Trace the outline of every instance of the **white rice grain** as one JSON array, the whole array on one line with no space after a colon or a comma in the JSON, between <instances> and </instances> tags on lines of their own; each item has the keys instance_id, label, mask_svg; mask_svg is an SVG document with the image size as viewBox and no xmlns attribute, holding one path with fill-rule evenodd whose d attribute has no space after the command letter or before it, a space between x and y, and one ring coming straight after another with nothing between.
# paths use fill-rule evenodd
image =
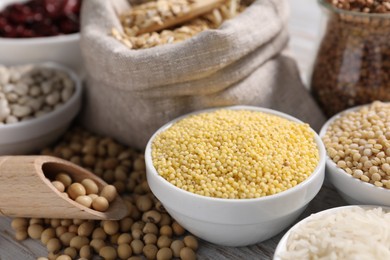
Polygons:
<instances>
[{"instance_id":1,"label":"white rice grain","mask_svg":"<svg viewBox=\"0 0 390 260\"><path fill-rule=\"evenodd\" d=\"M292 230L289 236L286 244L287 250L280 255L281 259L286 260L300 259L321 260L336 260L340 259L347 260L367 259L386 260L390 260L390 212L385 212L382 208L366 209L357 206L351 207L327 214L315 214Z\"/></svg>"}]
</instances>

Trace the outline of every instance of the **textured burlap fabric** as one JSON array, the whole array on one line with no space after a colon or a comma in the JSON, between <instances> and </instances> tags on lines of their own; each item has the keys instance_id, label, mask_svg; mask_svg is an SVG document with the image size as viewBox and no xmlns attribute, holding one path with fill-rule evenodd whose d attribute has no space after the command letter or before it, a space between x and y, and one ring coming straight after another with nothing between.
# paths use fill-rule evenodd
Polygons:
<instances>
[{"instance_id":1,"label":"textured burlap fabric","mask_svg":"<svg viewBox=\"0 0 390 260\"><path fill-rule=\"evenodd\" d=\"M287 2L283 0L258 0L237 17L227 21L218 29L205 31L182 43L165 45L143 50L130 50L108 34L112 27L122 30L113 3L117 6L124 5L126 0L90 0L84 2L82 13L82 28L81 47L85 62L87 73L86 101L82 119L86 127L96 132L114 137L129 145L142 149L153 132L165 123L178 116L196 110L218 106L243 105L253 105L274 108L297 117L317 128L323 123L323 116L301 83L295 63L281 54L286 46L288 38L286 27L288 13Z\"/></svg>"}]
</instances>

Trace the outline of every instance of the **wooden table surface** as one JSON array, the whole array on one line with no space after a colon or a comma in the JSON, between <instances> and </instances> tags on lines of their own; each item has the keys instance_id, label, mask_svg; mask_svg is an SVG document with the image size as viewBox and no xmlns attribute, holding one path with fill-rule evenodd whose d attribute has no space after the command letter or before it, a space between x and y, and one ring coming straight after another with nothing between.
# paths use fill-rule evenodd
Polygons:
<instances>
[{"instance_id":1,"label":"wooden table surface","mask_svg":"<svg viewBox=\"0 0 390 260\"><path fill-rule=\"evenodd\" d=\"M297 59L303 81L307 83L310 71L310 67L315 53L315 46L318 36L320 17L320 12L315 0L289 0L291 5L291 18L289 24L289 28L291 36L289 53ZM276 246L285 231L280 234L262 243L253 246L236 248L218 246L202 241L198 253L199 259L208 259L212 260L225 259L272 259L273 254ZM38 242L31 239L21 242L17 242L14 238L14 234L10 226L10 219L4 217L0 219L0 260L32 260L38 257L47 255L46 249ZM324 186L320 192L297 221L313 213L330 208L346 204L334 190L328 186Z\"/></svg>"}]
</instances>

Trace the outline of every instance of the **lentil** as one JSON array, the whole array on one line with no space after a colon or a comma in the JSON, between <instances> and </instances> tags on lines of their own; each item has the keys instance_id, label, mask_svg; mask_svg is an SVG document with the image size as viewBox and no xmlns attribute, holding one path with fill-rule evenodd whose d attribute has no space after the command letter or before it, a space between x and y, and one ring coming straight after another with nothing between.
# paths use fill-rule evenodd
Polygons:
<instances>
[{"instance_id":1,"label":"lentil","mask_svg":"<svg viewBox=\"0 0 390 260\"><path fill-rule=\"evenodd\" d=\"M390 101L390 78L388 74L390 67L388 60L390 56L390 22L388 16L380 16L370 13L389 13L390 9L385 8L390 4L387 0L358 0L322 0L330 3L330 5L325 5L328 9L328 19L325 33L322 40L313 69L311 85L313 95L327 116L331 116L350 107L362 104L367 104L377 100ZM332 5L347 11L331 8Z\"/></svg>"},{"instance_id":2,"label":"lentil","mask_svg":"<svg viewBox=\"0 0 390 260\"><path fill-rule=\"evenodd\" d=\"M190 0L176 0L172 1L164 0L158 0L142 4L134 7L128 12L123 13L120 17L122 27L120 32L114 28L111 31L111 35L123 44L130 49L138 49L149 48L160 45L166 44L177 43L188 39L205 30L218 28L224 21L233 18L247 8L245 4L240 4L240 1L234 0L227 0L219 7L206 14L185 23L181 26L177 26L160 31L162 32L143 33L138 35L140 27L144 27L156 22L162 22L163 17L170 17L176 15L171 8L178 9L182 12L189 8ZM165 6L163 14L160 13L160 6ZM136 14L136 19L133 18ZM181 7L175 7L179 5Z\"/></svg>"},{"instance_id":3,"label":"lentil","mask_svg":"<svg viewBox=\"0 0 390 260\"><path fill-rule=\"evenodd\" d=\"M307 124L298 123L276 116L255 111L221 109L214 111L189 116L177 122L167 129L156 136L152 144L152 153L153 163L158 173L170 183L184 190L201 195L220 198L256 198L274 194L291 188L308 178L317 166L319 159L319 154L314 138L314 133Z\"/></svg>"},{"instance_id":4,"label":"lentil","mask_svg":"<svg viewBox=\"0 0 390 260\"><path fill-rule=\"evenodd\" d=\"M103 162L107 160L109 154L118 156L117 165L126 173L127 181L131 180L134 186L130 187L125 186L126 193L123 198L129 210L129 215L119 221L101 221L73 219L16 219L11 222L12 227L16 230L16 237L22 232L26 233L19 238L25 240L27 229L36 231L36 225L42 227L40 238L43 242L52 239L60 240L60 251L49 253L49 259L55 259L62 255L67 255L74 259L86 259L89 251L93 249L93 253L111 257L114 249L117 258L126 257L131 247L131 255L136 254L152 256L150 248L157 247L158 236L165 234L159 234L159 230L169 230L168 225L172 225L171 229L175 236L185 236L185 230L169 216L147 186L145 168L144 157L127 148L116 143L112 139L98 137L76 128L64 136L64 140L53 148L43 150L42 154L60 157L69 156L69 149L73 153L71 157L82 166L87 167L98 175L104 178ZM54 180L62 182L67 189L74 181L66 172L53 176ZM81 159L87 150L94 160L94 165L86 165ZM133 238L129 232L135 231L139 232L140 239ZM145 207L143 200L149 198L153 205ZM131 256L127 259L143 259L138 256ZM117 180L114 175L111 184ZM87 193L87 186L81 181ZM142 196L141 203L136 202ZM172 235L171 239L179 239ZM144 252L145 245L153 245L147 247ZM117 177L123 178L122 174ZM83 150L83 146L88 148Z\"/></svg>"},{"instance_id":5,"label":"lentil","mask_svg":"<svg viewBox=\"0 0 390 260\"><path fill-rule=\"evenodd\" d=\"M352 164L349 174L353 177L380 187L390 188L390 171L387 160L390 160L390 155L386 154L387 147L390 147L390 143L386 136L390 131L390 103L375 102L371 104L350 112L345 113L336 119L328 128L323 138L324 143L328 152L329 157L336 163L335 152L343 151L344 155L340 159L348 161ZM369 148L362 144L371 141L379 144L375 147ZM353 149L346 145L349 139L355 136L360 136L353 138L351 145L355 148ZM347 165L337 163L337 166L346 171ZM379 127L382 131L376 133L373 131ZM358 153L362 156L353 156Z\"/></svg>"},{"instance_id":6,"label":"lentil","mask_svg":"<svg viewBox=\"0 0 390 260\"><path fill-rule=\"evenodd\" d=\"M73 94L75 88L74 83L68 74L60 70L37 65L29 65L10 67L5 67L0 65L0 124L10 124L32 119L48 113L56 109L69 100ZM35 95L31 93L32 89L37 89L39 93ZM61 98L56 96L65 93Z\"/></svg>"}]
</instances>

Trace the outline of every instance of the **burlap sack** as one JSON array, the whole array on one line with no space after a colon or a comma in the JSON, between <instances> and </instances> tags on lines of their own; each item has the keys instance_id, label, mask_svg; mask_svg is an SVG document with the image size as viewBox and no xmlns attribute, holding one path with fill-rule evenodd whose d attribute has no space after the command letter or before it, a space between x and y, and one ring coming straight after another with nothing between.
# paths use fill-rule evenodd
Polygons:
<instances>
[{"instance_id":1,"label":"burlap sack","mask_svg":"<svg viewBox=\"0 0 390 260\"><path fill-rule=\"evenodd\" d=\"M240 104L270 107L292 114L318 128L323 122L324 118L302 85L294 62L280 54L286 46L288 38L286 27L288 13L286 0L258 0L237 17L227 21L218 29L205 31L182 43L165 45L143 50L130 50L108 34L112 27L121 29L114 6L125 4L125 0L90 0L84 2L82 13L82 26L81 47L87 71L86 103L82 118L85 126L99 133L112 136L129 145L142 149L153 132L165 123L178 116L199 109Z\"/></svg>"}]
</instances>

